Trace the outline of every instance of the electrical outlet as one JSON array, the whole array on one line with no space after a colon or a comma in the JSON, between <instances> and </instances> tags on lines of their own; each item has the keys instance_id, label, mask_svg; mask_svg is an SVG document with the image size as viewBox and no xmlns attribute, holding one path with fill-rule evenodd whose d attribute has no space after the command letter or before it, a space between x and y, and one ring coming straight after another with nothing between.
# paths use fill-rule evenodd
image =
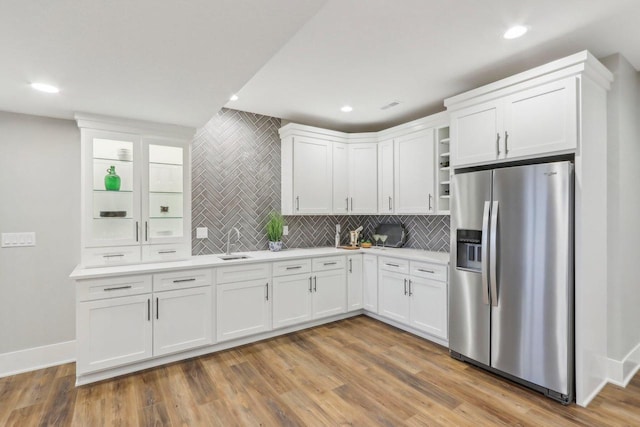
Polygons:
<instances>
[{"instance_id":1,"label":"electrical outlet","mask_svg":"<svg viewBox=\"0 0 640 427\"><path fill-rule=\"evenodd\" d=\"M36 246L36 237L35 232L20 232L18 233L2 233L1 246L6 248L13 247L17 247Z\"/></svg>"},{"instance_id":2,"label":"electrical outlet","mask_svg":"<svg viewBox=\"0 0 640 427\"><path fill-rule=\"evenodd\" d=\"M289 230L287 225L284 225L283 228L283 235L285 235L285 236L289 234Z\"/></svg>"},{"instance_id":3,"label":"electrical outlet","mask_svg":"<svg viewBox=\"0 0 640 427\"><path fill-rule=\"evenodd\" d=\"M341 226L340 224L336 224L336 232L339 233L341 232Z\"/></svg>"},{"instance_id":4,"label":"electrical outlet","mask_svg":"<svg viewBox=\"0 0 640 427\"><path fill-rule=\"evenodd\" d=\"M208 238L208 228L206 227L197 227L196 230L196 238L199 239L204 239Z\"/></svg>"}]
</instances>

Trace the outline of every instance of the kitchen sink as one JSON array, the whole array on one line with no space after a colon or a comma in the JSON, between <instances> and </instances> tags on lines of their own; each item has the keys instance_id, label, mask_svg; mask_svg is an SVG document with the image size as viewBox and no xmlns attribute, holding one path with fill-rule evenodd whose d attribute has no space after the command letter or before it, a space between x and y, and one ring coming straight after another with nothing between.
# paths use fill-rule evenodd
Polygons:
<instances>
[{"instance_id":1,"label":"kitchen sink","mask_svg":"<svg viewBox=\"0 0 640 427\"><path fill-rule=\"evenodd\" d=\"M220 255L222 256L218 256L218 258L224 261L233 260L238 260L251 258L249 256L243 255Z\"/></svg>"}]
</instances>

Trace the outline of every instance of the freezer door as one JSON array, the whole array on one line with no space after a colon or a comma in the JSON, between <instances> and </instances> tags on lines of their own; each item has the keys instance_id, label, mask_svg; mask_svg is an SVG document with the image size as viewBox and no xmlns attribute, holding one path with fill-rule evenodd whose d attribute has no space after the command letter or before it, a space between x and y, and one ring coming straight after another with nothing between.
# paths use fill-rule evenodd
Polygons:
<instances>
[{"instance_id":1,"label":"freezer door","mask_svg":"<svg viewBox=\"0 0 640 427\"><path fill-rule=\"evenodd\" d=\"M482 240L486 240L488 233L488 211L484 208L489 206L491 199L491 189L492 171L481 171L454 175L451 184L451 274L449 290L449 345L451 350L489 366L490 324L490 307L488 303L488 280L486 267L476 271L460 268L457 250L459 230L483 231ZM486 244L482 248L486 255ZM482 266L488 265L483 261Z\"/></svg>"},{"instance_id":2,"label":"freezer door","mask_svg":"<svg viewBox=\"0 0 640 427\"><path fill-rule=\"evenodd\" d=\"M572 214L572 165L569 161L494 170L492 222L498 226L490 235L490 247L497 248L490 260L491 286L492 311L491 316L491 366L502 371L538 385L566 395L572 393L573 373L572 333L573 329Z\"/></svg>"}]
</instances>

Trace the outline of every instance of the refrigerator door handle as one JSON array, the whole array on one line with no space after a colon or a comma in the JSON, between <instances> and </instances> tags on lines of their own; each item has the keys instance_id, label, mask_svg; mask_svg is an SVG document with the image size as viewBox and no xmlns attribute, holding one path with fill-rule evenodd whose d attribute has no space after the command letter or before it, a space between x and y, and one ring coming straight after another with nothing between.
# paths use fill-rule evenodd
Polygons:
<instances>
[{"instance_id":1,"label":"refrigerator door handle","mask_svg":"<svg viewBox=\"0 0 640 427\"><path fill-rule=\"evenodd\" d=\"M499 206L498 201L493 201L491 211L490 238L490 244L489 253L490 257L489 261L490 271L491 297L491 306L498 306L497 277L497 226Z\"/></svg>"},{"instance_id":2,"label":"refrigerator door handle","mask_svg":"<svg viewBox=\"0 0 640 427\"><path fill-rule=\"evenodd\" d=\"M490 206L490 201L485 201L483 214L482 225L481 250L482 266L481 264L482 275L483 301L485 305L489 305L489 252L489 244L488 246L489 234Z\"/></svg>"}]
</instances>

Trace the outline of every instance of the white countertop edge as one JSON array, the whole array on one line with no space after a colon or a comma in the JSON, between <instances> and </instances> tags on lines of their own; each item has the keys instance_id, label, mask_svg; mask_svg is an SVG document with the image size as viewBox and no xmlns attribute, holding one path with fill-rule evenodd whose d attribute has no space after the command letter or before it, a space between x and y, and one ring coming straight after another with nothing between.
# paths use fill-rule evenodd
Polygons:
<instances>
[{"instance_id":1,"label":"white countertop edge","mask_svg":"<svg viewBox=\"0 0 640 427\"><path fill-rule=\"evenodd\" d=\"M269 262L303 258L329 256L335 255L370 254L379 256L396 257L405 259L430 262L445 265L449 264L449 252L437 252L405 248L377 248L373 247L368 249L350 250L328 247L319 248L304 248L286 249L278 252L264 251L234 252L233 255L244 255L250 257L246 259L224 261L218 258L221 254L193 256L188 259L180 261L168 261L152 263L86 268L78 265L69 276L75 280L92 279L105 277L136 274L145 274L189 269L240 265L264 262Z\"/></svg>"}]
</instances>

